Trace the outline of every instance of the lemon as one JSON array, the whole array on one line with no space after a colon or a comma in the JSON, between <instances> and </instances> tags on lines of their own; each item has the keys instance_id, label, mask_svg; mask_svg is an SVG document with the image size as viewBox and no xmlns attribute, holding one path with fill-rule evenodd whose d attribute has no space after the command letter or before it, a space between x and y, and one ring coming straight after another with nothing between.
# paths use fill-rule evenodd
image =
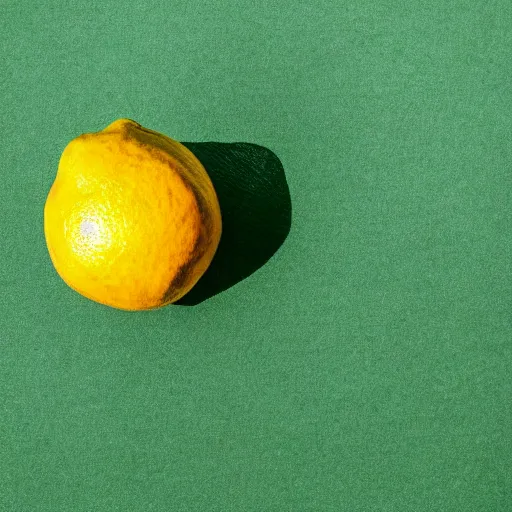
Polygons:
<instances>
[{"instance_id":1,"label":"lemon","mask_svg":"<svg viewBox=\"0 0 512 512\"><path fill-rule=\"evenodd\" d=\"M84 296L99 303L124 310L144 310L160 307L178 300L194 286L209 266L220 241L222 226L219 203L210 178L198 159L182 144L164 135L148 129L129 119L119 119L99 132L83 134L71 141L63 151L55 180L49 192L44 209L44 232L51 260L57 272L67 285Z\"/></svg>"}]
</instances>

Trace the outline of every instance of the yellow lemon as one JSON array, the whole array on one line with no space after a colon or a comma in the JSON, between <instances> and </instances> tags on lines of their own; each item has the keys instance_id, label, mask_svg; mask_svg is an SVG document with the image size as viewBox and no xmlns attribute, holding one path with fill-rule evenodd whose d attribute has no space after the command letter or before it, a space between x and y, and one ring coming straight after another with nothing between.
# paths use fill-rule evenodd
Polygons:
<instances>
[{"instance_id":1,"label":"yellow lemon","mask_svg":"<svg viewBox=\"0 0 512 512\"><path fill-rule=\"evenodd\" d=\"M209 176L199 161L185 146L166 136L148 129L129 119L119 119L100 132L84 134L71 141L63 151L55 180L49 192L44 209L44 231L51 260L61 278L73 289L88 298L106 305L126 310L143 310L155 308L177 301L193 287L208 267L218 246L221 234L221 214L217 197Z\"/></svg>"}]
</instances>

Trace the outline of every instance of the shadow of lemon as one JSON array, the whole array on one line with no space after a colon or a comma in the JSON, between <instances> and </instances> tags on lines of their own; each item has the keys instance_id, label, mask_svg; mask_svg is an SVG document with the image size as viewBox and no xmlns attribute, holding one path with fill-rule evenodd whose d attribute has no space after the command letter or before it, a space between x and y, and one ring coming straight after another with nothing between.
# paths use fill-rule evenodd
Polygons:
<instances>
[{"instance_id":1,"label":"shadow of lemon","mask_svg":"<svg viewBox=\"0 0 512 512\"><path fill-rule=\"evenodd\" d=\"M212 142L196 143L182 142L201 162L207 171L215 187L221 208L223 227L222 236L215 256L206 272L190 292L174 304L189 306L196 305L229 288L246 278L263 266L281 246L288 235L291 225L291 199L283 167L278 157L266 147L248 143L222 143Z\"/></svg>"}]
</instances>

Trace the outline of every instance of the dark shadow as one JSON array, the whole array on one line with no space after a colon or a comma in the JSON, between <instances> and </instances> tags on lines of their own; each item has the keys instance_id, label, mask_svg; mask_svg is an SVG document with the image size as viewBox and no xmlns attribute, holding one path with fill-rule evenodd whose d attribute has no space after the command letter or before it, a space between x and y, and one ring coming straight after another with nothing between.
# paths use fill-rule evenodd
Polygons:
<instances>
[{"instance_id":1,"label":"dark shadow","mask_svg":"<svg viewBox=\"0 0 512 512\"><path fill-rule=\"evenodd\" d=\"M211 264L203 276L190 292L174 304L190 306L195 305L231 287L246 278L264 265L284 242L290 230L291 224L291 200L282 164L273 152L261 146L247 143L218 143L214 142L196 143L183 142L199 159L209 174L217 193L222 213L223 231L219 246Z\"/></svg>"}]
</instances>

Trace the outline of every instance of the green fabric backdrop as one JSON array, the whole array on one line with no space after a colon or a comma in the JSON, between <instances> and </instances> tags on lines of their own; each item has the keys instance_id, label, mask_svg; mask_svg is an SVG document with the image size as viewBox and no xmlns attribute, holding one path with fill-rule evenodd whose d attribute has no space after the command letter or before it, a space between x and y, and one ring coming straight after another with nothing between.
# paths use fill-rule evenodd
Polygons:
<instances>
[{"instance_id":1,"label":"green fabric backdrop","mask_svg":"<svg viewBox=\"0 0 512 512\"><path fill-rule=\"evenodd\" d=\"M508 0L485 1L283 0L152 1L0 0L0 511L62 511L416 511L510 511L512 507L511 146L512 3ZM196 306L173 306L145 313L127 313L95 304L69 289L53 271L42 231L43 206L64 145L82 132L99 130L121 116L184 141L249 142L267 147L280 158L287 176L294 211L290 236L268 264L234 287Z\"/></svg>"}]
</instances>

